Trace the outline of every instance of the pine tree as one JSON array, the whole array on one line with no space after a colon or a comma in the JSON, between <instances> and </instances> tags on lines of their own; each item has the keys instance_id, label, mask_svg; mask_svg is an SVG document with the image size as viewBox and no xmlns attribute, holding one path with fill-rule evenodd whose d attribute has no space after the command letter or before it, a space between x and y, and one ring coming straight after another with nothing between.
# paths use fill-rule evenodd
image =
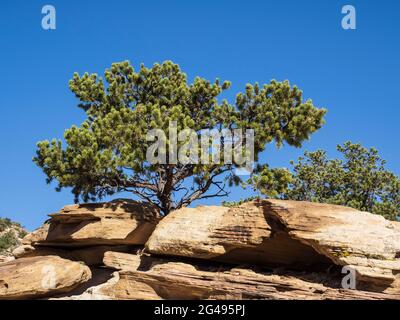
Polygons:
<instances>
[{"instance_id":1,"label":"pine tree","mask_svg":"<svg viewBox=\"0 0 400 320\"><path fill-rule=\"evenodd\" d=\"M94 201L119 192L128 192L155 205L166 215L172 210L189 205L192 201L212 197L228 195L226 185L240 184L241 178L235 173L238 163L184 164L180 163L174 164L167 158L167 164L149 162L146 155L151 143L145 138L150 129L161 129L168 134L171 122L176 121L178 130L189 128L199 132L205 129L253 129L255 137L254 145L255 161L268 143L273 142L280 146L285 142L289 145L297 147L323 124L323 116L327 110L315 108L310 100L303 101L301 91L295 86L291 87L288 81L278 82L274 80L262 86L248 84L243 93L239 93L234 103L217 99L222 91L229 89L230 83L226 81L221 83L218 79L212 82L197 76L191 84L177 65L169 61L146 68L143 64L137 72L127 61L114 64L104 72L105 81L96 74L74 75L68 86L80 101L78 106L86 112L87 118L79 127L73 126L64 133L66 146L59 140L39 142L35 162L46 174L48 183L54 180L58 181L57 190L71 186L76 201ZM272 177L281 171L271 170ZM167 140L165 145L170 146L171 141Z\"/></svg>"},{"instance_id":2,"label":"pine tree","mask_svg":"<svg viewBox=\"0 0 400 320\"><path fill-rule=\"evenodd\" d=\"M280 197L286 199L319 202L343 205L382 215L388 219L395 220L400 216L400 179L394 174L385 168L386 162L379 155L377 150L373 148L368 149L359 144L347 142L342 145L338 145L337 149L342 155L342 159L328 159L326 151L318 150L314 152L305 152L304 157L300 157L296 163L292 162L294 166L293 174L290 180L290 184L282 187Z\"/></svg>"}]
</instances>

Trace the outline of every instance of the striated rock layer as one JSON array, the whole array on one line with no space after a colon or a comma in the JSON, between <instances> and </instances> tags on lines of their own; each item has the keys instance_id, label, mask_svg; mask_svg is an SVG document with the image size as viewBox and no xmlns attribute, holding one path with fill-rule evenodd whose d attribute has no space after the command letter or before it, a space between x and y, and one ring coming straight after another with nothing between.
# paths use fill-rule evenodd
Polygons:
<instances>
[{"instance_id":1,"label":"striated rock layer","mask_svg":"<svg viewBox=\"0 0 400 320\"><path fill-rule=\"evenodd\" d=\"M110 203L77 205L64 207L59 213L50 215L51 219L42 227L24 238L24 244L13 251L15 261L0 264L0 299L25 299L49 297L53 299L400 299L400 222L386 221L383 217L341 206L293 201L271 200L253 201L234 207L203 206L176 210L161 220L156 209L148 205L126 200L116 200ZM356 290L342 289L344 265L354 273ZM49 269L54 278L48 278Z\"/></svg>"},{"instance_id":2,"label":"striated rock layer","mask_svg":"<svg viewBox=\"0 0 400 320\"><path fill-rule=\"evenodd\" d=\"M23 240L23 244L37 246L41 245L46 246L70 247L104 245L143 245L147 240L154 229L160 218L157 210L152 206L135 201L119 199L108 203L89 204L85 204L66 206L57 213L48 215L52 218L40 228L28 235Z\"/></svg>"},{"instance_id":3,"label":"striated rock layer","mask_svg":"<svg viewBox=\"0 0 400 320\"><path fill-rule=\"evenodd\" d=\"M185 208L171 213L161 221L146 244L146 250L153 254L178 256L216 260L225 262L253 264L271 266L289 265L300 268L315 265L332 263L329 259L319 254L312 248L290 237L282 227L264 212L264 207L260 204L253 202L232 208L212 206L205 206L194 208Z\"/></svg>"},{"instance_id":4,"label":"striated rock layer","mask_svg":"<svg viewBox=\"0 0 400 320\"><path fill-rule=\"evenodd\" d=\"M305 276L300 273L292 273L281 275L237 267L211 267L203 264L184 262L171 262L167 260L148 256L142 256L123 253L107 252L104 259L104 264L109 267L120 271L118 280L113 286L105 288L102 293L116 299L319 299L400 299L400 294L394 295L361 291L328 287L320 282L329 282L327 275L315 273Z\"/></svg>"},{"instance_id":5,"label":"striated rock layer","mask_svg":"<svg viewBox=\"0 0 400 320\"><path fill-rule=\"evenodd\" d=\"M106 246L104 245L85 247L79 247L70 249L66 248L41 246L22 245L13 251L13 256L18 259L26 257L47 256L51 255L58 256L62 258L71 260L84 262L87 266L95 266L103 264L103 259L105 251L126 252L137 252L139 249L133 246L123 245Z\"/></svg>"},{"instance_id":6,"label":"striated rock layer","mask_svg":"<svg viewBox=\"0 0 400 320\"><path fill-rule=\"evenodd\" d=\"M399 292L400 250L400 223L385 220L383 217L341 206L294 201L272 200L264 200L246 203L237 207L230 208L206 206L193 209L187 208L173 212L161 221L146 244L146 250L152 254L215 260L225 262L265 266L285 266L293 269L314 270L331 266L349 266L355 269L358 283L365 289L377 291Z\"/></svg>"}]
</instances>

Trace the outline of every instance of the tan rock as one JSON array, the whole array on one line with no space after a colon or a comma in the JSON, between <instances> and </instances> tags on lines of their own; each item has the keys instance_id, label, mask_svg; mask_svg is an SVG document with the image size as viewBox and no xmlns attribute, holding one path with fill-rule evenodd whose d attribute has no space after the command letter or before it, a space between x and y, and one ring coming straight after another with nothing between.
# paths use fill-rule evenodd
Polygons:
<instances>
[{"instance_id":1,"label":"tan rock","mask_svg":"<svg viewBox=\"0 0 400 320\"><path fill-rule=\"evenodd\" d=\"M62 292L67 292L88 281L91 277L91 272L88 267L80 263L71 261L55 256L48 256L44 257L36 257L22 258L6 263L0 264L0 299L23 299L38 298L51 295Z\"/></svg>"},{"instance_id":2,"label":"tan rock","mask_svg":"<svg viewBox=\"0 0 400 320\"><path fill-rule=\"evenodd\" d=\"M8 262L14 260L14 257L13 256L5 255L0 255L0 264L3 263Z\"/></svg>"},{"instance_id":3,"label":"tan rock","mask_svg":"<svg viewBox=\"0 0 400 320\"><path fill-rule=\"evenodd\" d=\"M48 300L115 300L112 288L119 280L119 273L116 271L112 271L108 269L102 268L92 268L92 279L86 283L78 288L69 292L53 296Z\"/></svg>"},{"instance_id":4,"label":"tan rock","mask_svg":"<svg viewBox=\"0 0 400 320\"><path fill-rule=\"evenodd\" d=\"M149 258L146 256L133 255L128 253L122 253L110 251L104 253L103 264L107 267L117 270L132 271L137 271L142 264L146 263L146 257L151 265L155 261L164 261L159 258ZM148 269L149 265L147 262L146 266Z\"/></svg>"},{"instance_id":5,"label":"tan rock","mask_svg":"<svg viewBox=\"0 0 400 320\"><path fill-rule=\"evenodd\" d=\"M164 259L121 253L106 252L105 257L105 265L112 268L119 270L119 280L112 285L107 287L107 295L113 299L257 299L315 299L319 300L326 299L400 299L400 295L394 295L328 287L321 283L321 279L327 280L327 275L309 273L308 279L301 273L297 274L293 272L286 275L281 275L240 268L213 267L189 263L175 262L168 262Z\"/></svg>"},{"instance_id":6,"label":"tan rock","mask_svg":"<svg viewBox=\"0 0 400 320\"><path fill-rule=\"evenodd\" d=\"M34 256L35 254L34 255L36 248L30 245L21 245L13 250L12 255L16 258L21 258L30 256Z\"/></svg>"},{"instance_id":7,"label":"tan rock","mask_svg":"<svg viewBox=\"0 0 400 320\"><path fill-rule=\"evenodd\" d=\"M231 208L214 206L203 206L195 208L185 208L171 213L161 221L146 244L146 249L149 253L164 255L181 256L194 258L211 259L225 262L253 264L272 266L289 265L300 268L307 266L332 263L327 259L318 253L311 247L303 244L299 241L290 237L280 224L266 216L262 205L254 202Z\"/></svg>"},{"instance_id":8,"label":"tan rock","mask_svg":"<svg viewBox=\"0 0 400 320\"><path fill-rule=\"evenodd\" d=\"M146 244L146 250L153 254L217 260L218 261L242 264L252 264L264 266L285 266L289 268L311 271L331 265L354 267L357 273L356 282L364 288L375 291L400 292L399 280L400 262L400 223L388 221L380 216L341 206L303 202L275 200L266 200L246 203L237 207L229 208L210 206L211 207L186 208L173 212L161 221Z\"/></svg>"},{"instance_id":9,"label":"tan rock","mask_svg":"<svg viewBox=\"0 0 400 320\"><path fill-rule=\"evenodd\" d=\"M353 267L357 273L357 280L360 284L372 288L376 286L375 290L385 290L389 292L400 292L400 275L400 223L386 220L381 216L341 206L303 202L275 200L263 201L267 213L274 216L285 226L290 236L313 248L333 261L336 265Z\"/></svg>"},{"instance_id":10,"label":"tan rock","mask_svg":"<svg viewBox=\"0 0 400 320\"><path fill-rule=\"evenodd\" d=\"M119 199L106 203L73 205L64 207L59 213L51 214L49 222L25 237L22 244L40 246L38 245L67 247L80 246L105 245L143 245L147 240L154 229L160 218L157 210L153 207L149 205L135 201Z\"/></svg>"},{"instance_id":11,"label":"tan rock","mask_svg":"<svg viewBox=\"0 0 400 320\"><path fill-rule=\"evenodd\" d=\"M50 225L48 221L43 224L43 225L32 232L27 234L21 241L22 245L29 245L39 243L45 241L48 235Z\"/></svg>"},{"instance_id":12,"label":"tan rock","mask_svg":"<svg viewBox=\"0 0 400 320\"><path fill-rule=\"evenodd\" d=\"M138 248L126 245L102 246L94 246L82 248L70 249L64 249L57 247L53 247L39 246L35 247L30 245L23 245L16 248L13 252L13 256L18 259L26 257L43 256L53 255L58 256L62 258L71 260L76 261L81 261L90 266L100 265L103 263L104 253L107 251L124 252L136 252Z\"/></svg>"}]
</instances>

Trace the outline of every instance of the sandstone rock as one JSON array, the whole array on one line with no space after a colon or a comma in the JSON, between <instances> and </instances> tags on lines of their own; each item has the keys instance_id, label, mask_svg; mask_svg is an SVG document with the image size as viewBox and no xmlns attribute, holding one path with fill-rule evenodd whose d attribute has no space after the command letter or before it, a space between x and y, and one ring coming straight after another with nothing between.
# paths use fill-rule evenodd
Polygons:
<instances>
[{"instance_id":1,"label":"sandstone rock","mask_svg":"<svg viewBox=\"0 0 400 320\"><path fill-rule=\"evenodd\" d=\"M62 292L68 292L91 278L91 273L88 267L80 263L71 261L55 256L47 256L45 257L36 257L22 258L6 263L0 264L0 299L23 299L38 298L51 295Z\"/></svg>"},{"instance_id":2,"label":"sandstone rock","mask_svg":"<svg viewBox=\"0 0 400 320\"><path fill-rule=\"evenodd\" d=\"M173 212L159 222L158 211L149 206L128 200L118 200L110 203L68 206L64 208L40 228L23 239L25 244L12 251L17 260L0 264L0 299L44 298L81 300L87 299L400 299L400 223L388 221L382 217L340 206L303 202L275 200L252 201L236 207L203 206L192 209L186 208ZM348 266L356 270L356 285L358 290L346 290L341 288L342 266ZM54 286L49 288L45 273L49 266L53 267L57 280ZM90 270L87 266L70 260L83 261L88 265L98 266ZM144 251L140 251L147 239Z\"/></svg>"},{"instance_id":3,"label":"sandstone rock","mask_svg":"<svg viewBox=\"0 0 400 320\"><path fill-rule=\"evenodd\" d=\"M266 200L246 203L237 207L229 208L209 206L211 207L186 208L173 212L161 221L146 244L146 250L152 254L207 259L240 264L253 264L272 267L279 266L310 271L326 268L331 265L354 267L357 273L357 284L368 290L400 293L400 223L388 221L380 216L341 206L293 201Z\"/></svg>"},{"instance_id":4,"label":"sandstone rock","mask_svg":"<svg viewBox=\"0 0 400 320\"><path fill-rule=\"evenodd\" d=\"M12 256L4 255L0 255L0 264L3 263L8 262L14 260L14 257Z\"/></svg>"},{"instance_id":5,"label":"sandstone rock","mask_svg":"<svg viewBox=\"0 0 400 320\"><path fill-rule=\"evenodd\" d=\"M38 246L42 245L47 246L73 247L99 245L143 245L147 240L154 229L160 218L157 210L153 207L149 205L135 201L118 199L107 203L73 205L64 207L59 213L49 215L51 218L49 222L25 237L22 244Z\"/></svg>"},{"instance_id":6,"label":"sandstone rock","mask_svg":"<svg viewBox=\"0 0 400 320\"><path fill-rule=\"evenodd\" d=\"M122 252L135 252L139 249L132 246L125 245L105 246L95 246L80 248L66 250L58 247L53 247L39 246L35 247L30 245L23 245L13 250L13 256L18 259L26 257L43 256L53 255L58 256L62 258L71 260L76 261L81 261L90 266L100 265L103 263L104 253L107 251Z\"/></svg>"},{"instance_id":7,"label":"sandstone rock","mask_svg":"<svg viewBox=\"0 0 400 320\"><path fill-rule=\"evenodd\" d=\"M36 244L45 241L48 235L50 225L48 221L43 224L43 225L32 232L27 234L21 241L22 245L27 245Z\"/></svg>"},{"instance_id":8,"label":"sandstone rock","mask_svg":"<svg viewBox=\"0 0 400 320\"><path fill-rule=\"evenodd\" d=\"M307 280L303 274L290 273L286 275L280 275L240 268L231 268L188 263L176 262L169 262L163 259L122 253L106 252L104 260L106 266L119 270L119 280L112 285L107 287L107 295L115 299L319 299L400 299L400 295L394 295L328 287L321 283L321 278L327 277L322 274L310 274Z\"/></svg>"},{"instance_id":9,"label":"sandstone rock","mask_svg":"<svg viewBox=\"0 0 400 320\"><path fill-rule=\"evenodd\" d=\"M13 250L12 255L16 258L21 258L30 256L34 256L34 254L31 254L36 251L35 247L34 247L30 245L21 245Z\"/></svg>"},{"instance_id":10,"label":"sandstone rock","mask_svg":"<svg viewBox=\"0 0 400 320\"><path fill-rule=\"evenodd\" d=\"M105 266L117 270L132 271L136 271L142 267L140 266L146 263L146 257L151 265L155 261L165 261L160 258L148 258L148 256L144 256L134 255L126 253L121 253L110 251L104 253L103 262ZM149 264L146 264L146 267L149 267Z\"/></svg>"},{"instance_id":11,"label":"sandstone rock","mask_svg":"<svg viewBox=\"0 0 400 320\"><path fill-rule=\"evenodd\" d=\"M362 285L374 290L400 293L400 223L386 220L381 216L372 214L341 206L303 202L275 200L263 201L267 213L277 218L288 231L290 236L313 248L321 254L327 257L337 265L353 267L357 273L357 281Z\"/></svg>"},{"instance_id":12,"label":"sandstone rock","mask_svg":"<svg viewBox=\"0 0 400 320\"><path fill-rule=\"evenodd\" d=\"M329 265L331 261L317 252L313 248L294 239L264 212L264 207L256 201L232 208L213 206L203 206L195 208L185 208L171 213L161 221L146 244L146 249L149 253L164 255L181 256L193 258L211 259L225 262L253 264L272 266L289 265L293 267L303 268L304 266L323 265Z\"/></svg>"},{"instance_id":13,"label":"sandstone rock","mask_svg":"<svg viewBox=\"0 0 400 320\"><path fill-rule=\"evenodd\" d=\"M83 285L78 288L67 293L59 294L48 299L50 300L116 300L112 288L119 280L119 272L103 268L92 268L92 279Z\"/></svg>"}]
</instances>

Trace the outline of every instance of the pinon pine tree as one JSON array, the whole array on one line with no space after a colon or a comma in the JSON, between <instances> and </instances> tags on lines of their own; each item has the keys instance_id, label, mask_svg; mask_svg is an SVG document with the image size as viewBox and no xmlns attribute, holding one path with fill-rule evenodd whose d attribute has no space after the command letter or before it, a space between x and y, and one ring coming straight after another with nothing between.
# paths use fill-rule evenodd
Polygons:
<instances>
[{"instance_id":1,"label":"pinon pine tree","mask_svg":"<svg viewBox=\"0 0 400 320\"><path fill-rule=\"evenodd\" d=\"M172 210L186 206L195 200L228 195L226 185L239 184L242 178L236 174L237 163L175 163L149 163L146 154L151 143L145 138L150 129L161 129L168 133L170 122L175 120L178 130L189 128L197 132L206 129L254 129L254 146L255 162L263 171L269 170L267 165L258 164L258 156L269 142L275 142L279 147L284 143L297 147L323 124L323 117L326 111L315 107L310 100L303 101L301 91L296 87L291 87L288 81L281 82L273 81L262 86L248 84L243 93L239 93L234 103L217 99L222 91L230 88L230 82L208 81L197 76L191 84L177 64L168 61L148 68L142 65L136 72L129 62L114 63L104 74L105 82L95 74L74 75L68 86L80 101L79 106L88 117L79 127L73 126L64 132L65 147L60 140L40 141L34 161L46 174L48 184L55 179L58 183L56 190L71 186L76 201L94 201L119 192L128 192L155 205L166 215ZM271 170L270 180L281 171Z\"/></svg>"},{"instance_id":2,"label":"pinon pine tree","mask_svg":"<svg viewBox=\"0 0 400 320\"><path fill-rule=\"evenodd\" d=\"M294 173L291 179L289 186L282 187L280 197L287 199L319 202L343 205L382 215L388 219L395 220L400 216L400 179L394 174L385 168L386 163L379 155L377 150L373 148L368 149L359 144L347 142L342 145L338 145L337 149L342 155L342 159L328 159L326 151L318 150L314 152L307 152L294 163ZM263 185L254 185L262 191ZM262 174L257 181L262 180Z\"/></svg>"}]
</instances>

